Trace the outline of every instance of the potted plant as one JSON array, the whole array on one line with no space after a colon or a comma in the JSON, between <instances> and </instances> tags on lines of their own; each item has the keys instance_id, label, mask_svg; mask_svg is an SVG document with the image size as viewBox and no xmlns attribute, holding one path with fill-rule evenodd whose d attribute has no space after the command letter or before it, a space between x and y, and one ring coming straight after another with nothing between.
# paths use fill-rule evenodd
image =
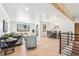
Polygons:
<instances>
[{"instance_id":1,"label":"potted plant","mask_svg":"<svg viewBox=\"0 0 79 59\"><path fill-rule=\"evenodd\" d=\"M15 34L16 33L12 32L8 35L10 35L10 37L14 37Z\"/></svg>"},{"instance_id":2,"label":"potted plant","mask_svg":"<svg viewBox=\"0 0 79 59\"><path fill-rule=\"evenodd\" d=\"M4 34L4 36L3 34L1 38L4 39L8 39L9 38L9 34Z\"/></svg>"},{"instance_id":3,"label":"potted plant","mask_svg":"<svg viewBox=\"0 0 79 59\"><path fill-rule=\"evenodd\" d=\"M32 32L34 35L35 30L33 28Z\"/></svg>"},{"instance_id":4,"label":"potted plant","mask_svg":"<svg viewBox=\"0 0 79 59\"><path fill-rule=\"evenodd\" d=\"M6 39L13 38L14 37L14 33L12 31L11 33L2 35L1 39Z\"/></svg>"}]
</instances>

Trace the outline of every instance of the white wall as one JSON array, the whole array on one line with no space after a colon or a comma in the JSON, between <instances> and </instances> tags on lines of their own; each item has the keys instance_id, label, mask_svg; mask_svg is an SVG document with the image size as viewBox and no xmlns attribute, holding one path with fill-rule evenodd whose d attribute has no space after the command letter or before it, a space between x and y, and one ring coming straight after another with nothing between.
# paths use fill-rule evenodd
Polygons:
<instances>
[{"instance_id":1,"label":"white wall","mask_svg":"<svg viewBox=\"0 0 79 59\"><path fill-rule=\"evenodd\" d=\"M4 34L3 31L3 20L5 20L8 24L8 33L9 31L9 18L7 14L2 5L1 3L0 6L0 35Z\"/></svg>"},{"instance_id":2,"label":"white wall","mask_svg":"<svg viewBox=\"0 0 79 59\"><path fill-rule=\"evenodd\" d=\"M17 22L15 21L11 21L10 19L10 32L17 32Z\"/></svg>"},{"instance_id":3,"label":"white wall","mask_svg":"<svg viewBox=\"0 0 79 59\"><path fill-rule=\"evenodd\" d=\"M33 23L23 22L11 21L10 22L10 32L17 32L17 24L25 24L30 25L30 31L28 32L29 34L32 33L32 30L35 29L35 24Z\"/></svg>"},{"instance_id":4,"label":"white wall","mask_svg":"<svg viewBox=\"0 0 79 59\"><path fill-rule=\"evenodd\" d=\"M75 17L75 22L73 23L79 23L79 17L77 17L76 19Z\"/></svg>"},{"instance_id":5,"label":"white wall","mask_svg":"<svg viewBox=\"0 0 79 59\"><path fill-rule=\"evenodd\" d=\"M75 32L74 31L74 22L73 22L61 13L59 13L54 20L55 20L54 23L55 24L59 25L61 31L66 31L64 32L69 31Z\"/></svg>"},{"instance_id":6,"label":"white wall","mask_svg":"<svg viewBox=\"0 0 79 59\"><path fill-rule=\"evenodd\" d=\"M74 22L73 22L65 16L59 11L56 9L55 8L56 12L55 10L55 15L52 14L48 20L52 20L48 22L47 23L47 19L45 22L41 22L40 25L40 35L42 36L46 36L47 33L42 31L42 24L46 24L47 26L47 31L52 31L53 28L55 31L54 26L56 25L60 26L59 27L58 31L67 32L72 31L74 34Z\"/></svg>"}]
</instances>

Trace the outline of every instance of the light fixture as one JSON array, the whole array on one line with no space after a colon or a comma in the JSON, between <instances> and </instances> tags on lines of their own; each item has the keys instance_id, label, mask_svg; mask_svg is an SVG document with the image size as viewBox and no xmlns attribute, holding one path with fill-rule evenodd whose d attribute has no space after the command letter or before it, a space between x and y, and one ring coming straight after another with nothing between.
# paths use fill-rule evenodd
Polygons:
<instances>
[{"instance_id":1,"label":"light fixture","mask_svg":"<svg viewBox=\"0 0 79 59\"><path fill-rule=\"evenodd\" d=\"M26 11L30 10L28 9L30 8L25 8Z\"/></svg>"},{"instance_id":2,"label":"light fixture","mask_svg":"<svg viewBox=\"0 0 79 59\"><path fill-rule=\"evenodd\" d=\"M45 14L42 14L43 17L45 17Z\"/></svg>"}]
</instances>

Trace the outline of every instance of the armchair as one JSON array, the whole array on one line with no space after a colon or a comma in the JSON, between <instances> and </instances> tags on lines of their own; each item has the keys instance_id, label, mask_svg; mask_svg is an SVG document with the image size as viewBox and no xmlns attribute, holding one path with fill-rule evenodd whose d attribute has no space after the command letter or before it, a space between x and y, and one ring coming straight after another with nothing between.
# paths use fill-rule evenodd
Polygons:
<instances>
[{"instance_id":1,"label":"armchair","mask_svg":"<svg viewBox=\"0 0 79 59\"><path fill-rule=\"evenodd\" d=\"M27 36L26 40L25 38L26 42L26 48L34 48L38 45L37 44L36 36L32 35L28 36Z\"/></svg>"},{"instance_id":2,"label":"armchair","mask_svg":"<svg viewBox=\"0 0 79 59\"><path fill-rule=\"evenodd\" d=\"M56 31L52 32L53 31L47 31L47 36L50 38L56 38L57 32Z\"/></svg>"}]
</instances>

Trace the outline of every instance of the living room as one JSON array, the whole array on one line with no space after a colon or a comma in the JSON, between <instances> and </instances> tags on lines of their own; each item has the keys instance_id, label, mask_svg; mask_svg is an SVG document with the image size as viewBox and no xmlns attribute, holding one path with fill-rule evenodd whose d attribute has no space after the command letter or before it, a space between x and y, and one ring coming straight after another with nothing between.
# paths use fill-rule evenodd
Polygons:
<instances>
[{"instance_id":1,"label":"living room","mask_svg":"<svg viewBox=\"0 0 79 59\"><path fill-rule=\"evenodd\" d=\"M15 47L15 51L11 54L8 55L13 55L17 56L15 55L19 56L17 55L21 56L19 55L31 56L29 55L33 56L37 56L35 55L41 56L39 55L43 56L42 55L46 56L57 55L57 56L60 55L59 52L59 37L55 36L57 37L54 36L55 34L52 35L52 38L49 37L51 37L49 32L49 34L47 34L47 31L55 33L54 32L56 31L57 32L56 35L60 34L59 33L59 31L66 32L70 32L70 31L74 32L74 22L73 22L68 18L65 16L57 9L49 3L35 3L37 4L33 3L4 3L0 4L0 34L1 38L5 38L5 40L8 36L11 39L13 39L13 36L15 39L15 37L19 38L20 36L20 39L17 44L17 45L20 44L20 45ZM26 49L29 48L29 46L33 47L30 49ZM5 55L7 55L7 53L2 54ZM2 37L2 35L4 36L5 34L5 37ZM4 53L2 52L7 52L5 51L1 52L3 51L0 52ZM13 44L15 45L14 42ZM47 49L46 51L44 50ZM42 52L45 51L44 53ZM31 45L30 43L31 41ZM51 47L52 45L52 49ZM49 45L46 45L47 44ZM43 45L45 46L42 46Z\"/></svg>"}]
</instances>

